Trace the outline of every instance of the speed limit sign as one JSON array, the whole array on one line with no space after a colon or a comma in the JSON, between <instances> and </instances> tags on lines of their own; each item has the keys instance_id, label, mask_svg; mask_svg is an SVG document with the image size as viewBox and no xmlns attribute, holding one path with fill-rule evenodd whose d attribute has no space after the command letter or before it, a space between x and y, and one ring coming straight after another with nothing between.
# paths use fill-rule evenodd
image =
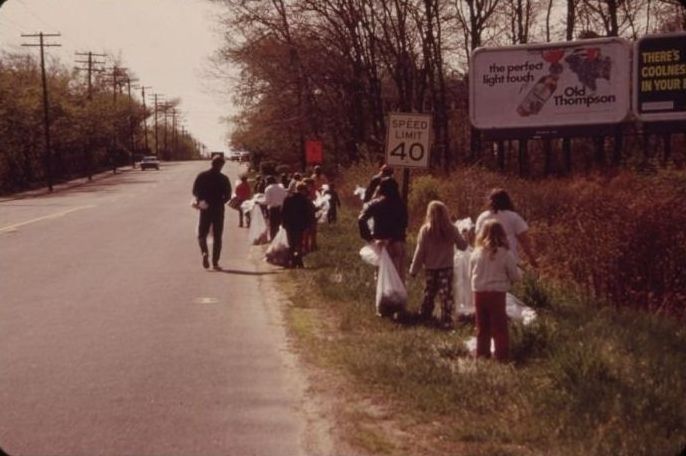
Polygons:
<instances>
[{"instance_id":1,"label":"speed limit sign","mask_svg":"<svg viewBox=\"0 0 686 456\"><path fill-rule=\"evenodd\" d=\"M386 162L389 166L419 168L427 168L429 164L431 125L431 116L427 114L405 113L390 113L389 118L386 142Z\"/></svg>"}]
</instances>

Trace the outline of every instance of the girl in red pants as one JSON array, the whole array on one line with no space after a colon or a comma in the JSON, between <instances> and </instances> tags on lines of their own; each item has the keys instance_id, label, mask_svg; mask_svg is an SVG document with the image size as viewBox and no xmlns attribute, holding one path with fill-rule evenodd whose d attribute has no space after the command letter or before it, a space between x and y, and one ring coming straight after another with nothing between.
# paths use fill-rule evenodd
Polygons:
<instances>
[{"instance_id":1,"label":"girl in red pants","mask_svg":"<svg viewBox=\"0 0 686 456\"><path fill-rule=\"evenodd\" d=\"M509 248L507 237L502 225L493 219L485 223L477 235L476 247L471 256L469 267L476 311L477 357L489 358L491 354L491 338L494 339L496 360L506 361L508 357L509 343L506 309L506 294L513 282L521 279L521 274L517 267L516 260Z\"/></svg>"}]
</instances>

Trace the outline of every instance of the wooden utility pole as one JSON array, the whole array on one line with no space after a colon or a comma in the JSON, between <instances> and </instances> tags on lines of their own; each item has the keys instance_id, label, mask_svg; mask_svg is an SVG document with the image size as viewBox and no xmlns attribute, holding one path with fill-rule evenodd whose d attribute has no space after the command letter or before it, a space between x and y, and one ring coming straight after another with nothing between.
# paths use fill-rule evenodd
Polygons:
<instances>
[{"instance_id":1,"label":"wooden utility pole","mask_svg":"<svg viewBox=\"0 0 686 456\"><path fill-rule=\"evenodd\" d=\"M87 80L88 86L87 97L90 102L92 99L92 74L95 72L102 72L106 71L102 68L95 68L94 65L103 65L106 63L103 61L94 60L94 57L106 57L106 54L100 54L94 53L89 51L89 52L80 53L78 52L74 53L78 56L86 56L88 60L76 60L76 63L78 63L86 65L86 68L77 67L76 69L80 71L87 71Z\"/></svg>"},{"instance_id":2,"label":"wooden utility pole","mask_svg":"<svg viewBox=\"0 0 686 456\"><path fill-rule=\"evenodd\" d=\"M21 36L25 38L39 38L39 44L22 44L22 46L29 47L40 47L41 74L43 94L44 126L45 144L45 152L44 156L46 172L46 178L49 191L53 192L53 180L52 157L51 148L49 106L47 80L45 66L44 47L58 47L62 45L58 44L49 44L45 43L44 38L49 37L61 37L61 34L45 34L40 32L37 34L22 34ZM60 167L63 164L59 163Z\"/></svg>"},{"instance_id":3,"label":"wooden utility pole","mask_svg":"<svg viewBox=\"0 0 686 456\"><path fill-rule=\"evenodd\" d=\"M172 116L172 145L173 155L175 159L178 159L177 142L176 121L177 113L176 108L172 108L171 112Z\"/></svg>"},{"instance_id":4,"label":"wooden utility pole","mask_svg":"<svg viewBox=\"0 0 686 456\"><path fill-rule=\"evenodd\" d=\"M92 81L93 72L100 73L106 71L100 67L95 68L95 65L104 65L105 61L94 60L94 57L106 57L106 54L97 54L90 51L86 53L74 53L78 56L87 56L87 60L76 60L76 63L84 64L87 68L76 67L77 70L87 72L87 98L89 102L92 101L93 90ZM93 167L92 142L91 144L92 131L90 131L90 122L87 128L88 138L84 153L85 157L85 164L87 177L89 181L92 181Z\"/></svg>"},{"instance_id":5,"label":"wooden utility pole","mask_svg":"<svg viewBox=\"0 0 686 456\"><path fill-rule=\"evenodd\" d=\"M168 115L169 103L165 103L162 105L163 107L164 122L163 143L164 152L163 154L165 160L169 160L168 139Z\"/></svg>"},{"instance_id":6,"label":"wooden utility pole","mask_svg":"<svg viewBox=\"0 0 686 456\"><path fill-rule=\"evenodd\" d=\"M159 148L158 143L159 145L158 134L158 98L162 94L154 93L154 127L155 149L155 154L159 159Z\"/></svg>"},{"instance_id":7,"label":"wooden utility pole","mask_svg":"<svg viewBox=\"0 0 686 456\"><path fill-rule=\"evenodd\" d=\"M128 115L127 115L129 123L130 149L131 166L135 168L135 142L134 135L133 114L133 100L131 90L131 82L137 81L137 78L132 78L126 75L125 79L127 88L128 100Z\"/></svg>"},{"instance_id":8,"label":"wooden utility pole","mask_svg":"<svg viewBox=\"0 0 686 456\"><path fill-rule=\"evenodd\" d=\"M153 87L150 86L141 86L141 93L144 112L143 122L144 130L144 138L145 154L149 154L150 152L148 137L147 120L147 110L146 101L145 88L149 89Z\"/></svg>"}]
</instances>

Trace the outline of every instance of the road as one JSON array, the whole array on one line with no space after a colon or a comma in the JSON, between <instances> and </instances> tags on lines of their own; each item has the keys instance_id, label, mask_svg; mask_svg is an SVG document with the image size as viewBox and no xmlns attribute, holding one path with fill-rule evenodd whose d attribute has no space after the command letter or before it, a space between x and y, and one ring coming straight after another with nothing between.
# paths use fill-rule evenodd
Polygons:
<instances>
[{"instance_id":1,"label":"road","mask_svg":"<svg viewBox=\"0 0 686 456\"><path fill-rule=\"evenodd\" d=\"M190 206L190 188L195 175L208 167L208 162L164 163L161 171L133 170L56 193L0 202L0 446L11 455L279 455L292 456L307 453L303 436L308 421L302 415L303 385L294 371L278 310L263 289L274 271L258 262L247 240L247 230L237 229L237 213L227 208L222 272L204 271L195 237L197 214ZM229 163L224 170L234 183L239 165Z\"/></svg>"}]
</instances>

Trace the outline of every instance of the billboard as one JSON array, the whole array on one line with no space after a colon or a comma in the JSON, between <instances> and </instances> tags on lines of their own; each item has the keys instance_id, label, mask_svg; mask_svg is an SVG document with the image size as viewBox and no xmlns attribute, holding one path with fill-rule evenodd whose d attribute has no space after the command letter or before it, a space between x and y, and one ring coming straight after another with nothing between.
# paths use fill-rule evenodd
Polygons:
<instances>
[{"instance_id":1,"label":"billboard","mask_svg":"<svg viewBox=\"0 0 686 456\"><path fill-rule=\"evenodd\" d=\"M385 155L386 163L394 167L421 168L428 168L431 142L431 115L414 113L390 113L388 119Z\"/></svg>"},{"instance_id":2,"label":"billboard","mask_svg":"<svg viewBox=\"0 0 686 456\"><path fill-rule=\"evenodd\" d=\"M631 99L630 94L631 48L627 41L617 38L607 38L581 41L492 48L479 48L472 54L470 70L470 119L474 127L485 130L514 129L531 129L621 123L630 112Z\"/></svg>"},{"instance_id":3,"label":"billboard","mask_svg":"<svg viewBox=\"0 0 686 456\"><path fill-rule=\"evenodd\" d=\"M639 119L646 122L659 121L686 120L686 33L672 33L674 34L650 35L639 39L635 46L634 66L635 70L634 87L634 112Z\"/></svg>"}]
</instances>

